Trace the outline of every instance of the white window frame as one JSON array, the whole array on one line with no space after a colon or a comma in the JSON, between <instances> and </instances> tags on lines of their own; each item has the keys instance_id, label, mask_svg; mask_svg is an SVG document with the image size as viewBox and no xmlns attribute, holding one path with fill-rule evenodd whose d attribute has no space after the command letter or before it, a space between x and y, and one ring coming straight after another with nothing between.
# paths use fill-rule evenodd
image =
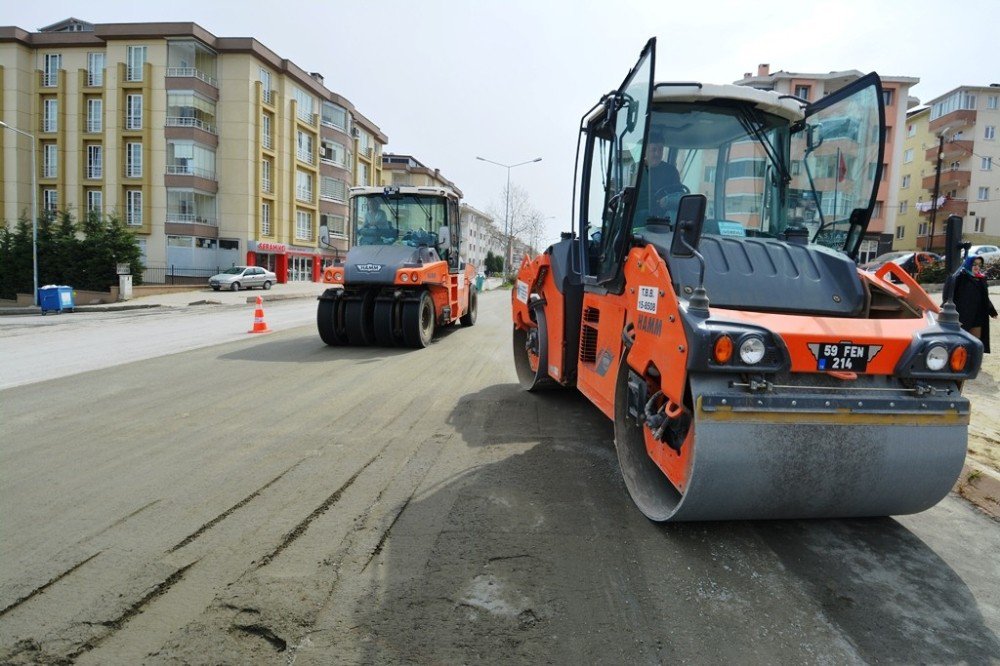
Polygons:
<instances>
[{"instance_id":1,"label":"white window frame","mask_svg":"<svg viewBox=\"0 0 1000 666\"><path fill-rule=\"evenodd\" d=\"M918 236L926 236L928 231L928 222L921 222L918 226Z\"/></svg>"},{"instance_id":2,"label":"white window frame","mask_svg":"<svg viewBox=\"0 0 1000 666\"><path fill-rule=\"evenodd\" d=\"M810 100L811 90L811 85L804 85L800 84L795 86L794 96L802 99L808 101Z\"/></svg>"},{"instance_id":3,"label":"white window frame","mask_svg":"<svg viewBox=\"0 0 1000 666\"><path fill-rule=\"evenodd\" d=\"M99 189L88 189L86 193L86 209L87 213L96 212L103 215L103 191Z\"/></svg>"},{"instance_id":4,"label":"white window frame","mask_svg":"<svg viewBox=\"0 0 1000 666\"><path fill-rule=\"evenodd\" d=\"M996 126L989 125L984 127L984 140L994 140L996 136Z\"/></svg>"},{"instance_id":5,"label":"white window frame","mask_svg":"<svg viewBox=\"0 0 1000 666\"><path fill-rule=\"evenodd\" d=\"M87 59L87 85L90 87L103 87L104 83L104 72L106 65L106 54L103 52L89 52Z\"/></svg>"},{"instance_id":6,"label":"white window frame","mask_svg":"<svg viewBox=\"0 0 1000 666\"><path fill-rule=\"evenodd\" d=\"M259 75L258 79L262 85L262 96L265 103L271 104L273 91L272 88L272 73L268 70L264 68L259 68Z\"/></svg>"},{"instance_id":7,"label":"white window frame","mask_svg":"<svg viewBox=\"0 0 1000 666\"><path fill-rule=\"evenodd\" d=\"M42 178L56 178L58 171L58 146L54 143L44 143L42 146Z\"/></svg>"},{"instance_id":8,"label":"white window frame","mask_svg":"<svg viewBox=\"0 0 1000 666\"><path fill-rule=\"evenodd\" d=\"M310 241L314 240L314 220L312 212L296 209L295 240Z\"/></svg>"},{"instance_id":9,"label":"white window frame","mask_svg":"<svg viewBox=\"0 0 1000 666\"><path fill-rule=\"evenodd\" d=\"M99 179L103 178L103 146L99 144L88 144L86 147L86 157L87 161L85 174L87 179Z\"/></svg>"},{"instance_id":10,"label":"white window frame","mask_svg":"<svg viewBox=\"0 0 1000 666\"><path fill-rule=\"evenodd\" d=\"M95 97L87 98L87 108L86 133L103 133L103 99Z\"/></svg>"},{"instance_id":11,"label":"white window frame","mask_svg":"<svg viewBox=\"0 0 1000 666\"><path fill-rule=\"evenodd\" d=\"M129 130L137 130L142 129L143 119L143 95L140 93L131 93L126 95L126 107L125 128Z\"/></svg>"},{"instance_id":12,"label":"white window frame","mask_svg":"<svg viewBox=\"0 0 1000 666\"><path fill-rule=\"evenodd\" d=\"M904 163L909 163L913 162L914 156L914 148L909 148L904 151Z\"/></svg>"},{"instance_id":13,"label":"white window frame","mask_svg":"<svg viewBox=\"0 0 1000 666\"><path fill-rule=\"evenodd\" d=\"M142 226L142 221L143 213L142 209L143 199L143 193L141 189L129 189L125 191L126 197L126 217L125 221L127 226Z\"/></svg>"},{"instance_id":14,"label":"white window frame","mask_svg":"<svg viewBox=\"0 0 1000 666\"><path fill-rule=\"evenodd\" d=\"M261 124L262 146L266 149L273 149L273 134L272 125L273 125L271 117L268 113L263 113L261 119Z\"/></svg>"},{"instance_id":15,"label":"white window frame","mask_svg":"<svg viewBox=\"0 0 1000 666\"><path fill-rule=\"evenodd\" d=\"M312 174L300 170L296 170L296 200L313 204L314 198L314 184Z\"/></svg>"},{"instance_id":16,"label":"white window frame","mask_svg":"<svg viewBox=\"0 0 1000 666\"><path fill-rule=\"evenodd\" d=\"M897 226L896 230L896 234L895 236L897 240L902 240L905 236L905 226Z\"/></svg>"},{"instance_id":17,"label":"white window frame","mask_svg":"<svg viewBox=\"0 0 1000 666\"><path fill-rule=\"evenodd\" d=\"M979 186L977 194L977 200L981 201L985 201L989 200L989 186Z\"/></svg>"},{"instance_id":18,"label":"white window frame","mask_svg":"<svg viewBox=\"0 0 1000 666\"><path fill-rule=\"evenodd\" d=\"M1000 104L997 103L1000 102L1000 96L996 95L987 96L987 101L986 108L989 110L997 110Z\"/></svg>"},{"instance_id":19,"label":"white window frame","mask_svg":"<svg viewBox=\"0 0 1000 666\"><path fill-rule=\"evenodd\" d=\"M273 193L272 166L270 161L266 158L262 160L261 169L261 189L266 193Z\"/></svg>"},{"instance_id":20,"label":"white window frame","mask_svg":"<svg viewBox=\"0 0 1000 666\"><path fill-rule=\"evenodd\" d=\"M909 174L902 176L902 180L901 187L902 189L906 189L910 187L911 177Z\"/></svg>"},{"instance_id":21,"label":"white window frame","mask_svg":"<svg viewBox=\"0 0 1000 666\"><path fill-rule=\"evenodd\" d=\"M973 233L983 233L985 230L986 217L975 217L974 220L974 224Z\"/></svg>"},{"instance_id":22,"label":"white window frame","mask_svg":"<svg viewBox=\"0 0 1000 666\"><path fill-rule=\"evenodd\" d=\"M43 55L43 64L42 87L56 87L58 84L58 75L62 61L61 54L55 53L48 53Z\"/></svg>"},{"instance_id":23,"label":"white window frame","mask_svg":"<svg viewBox=\"0 0 1000 666\"><path fill-rule=\"evenodd\" d=\"M143 71L147 58L148 46L128 45L126 53L126 81L133 82L139 82L143 81Z\"/></svg>"},{"instance_id":24,"label":"white window frame","mask_svg":"<svg viewBox=\"0 0 1000 666\"><path fill-rule=\"evenodd\" d=\"M271 203L267 201L261 203L261 236L272 236Z\"/></svg>"},{"instance_id":25,"label":"white window frame","mask_svg":"<svg viewBox=\"0 0 1000 666\"><path fill-rule=\"evenodd\" d=\"M127 142L125 147L126 149L126 160L125 177L132 178L141 178L143 173L143 144L140 142Z\"/></svg>"},{"instance_id":26,"label":"white window frame","mask_svg":"<svg viewBox=\"0 0 1000 666\"><path fill-rule=\"evenodd\" d=\"M42 132L54 132L58 131L58 100L54 98L44 98L43 103Z\"/></svg>"},{"instance_id":27,"label":"white window frame","mask_svg":"<svg viewBox=\"0 0 1000 666\"><path fill-rule=\"evenodd\" d=\"M988 171L992 170L992 157L981 157L981 170Z\"/></svg>"},{"instance_id":28,"label":"white window frame","mask_svg":"<svg viewBox=\"0 0 1000 666\"><path fill-rule=\"evenodd\" d=\"M58 208L58 191L53 188L46 188L42 190L42 210L48 212L56 212Z\"/></svg>"},{"instance_id":29,"label":"white window frame","mask_svg":"<svg viewBox=\"0 0 1000 666\"><path fill-rule=\"evenodd\" d=\"M908 204L908 200L902 200L899 204L899 214L904 214L907 212Z\"/></svg>"}]
</instances>

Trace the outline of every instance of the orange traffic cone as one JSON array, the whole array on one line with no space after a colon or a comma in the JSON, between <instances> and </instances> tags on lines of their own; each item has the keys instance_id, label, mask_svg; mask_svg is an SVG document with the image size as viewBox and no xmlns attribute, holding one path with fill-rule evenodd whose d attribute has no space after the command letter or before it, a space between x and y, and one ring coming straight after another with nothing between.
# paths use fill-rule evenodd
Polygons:
<instances>
[{"instance_id":1,"label":"orange traffic cone","mask_svg":"<svg viewBox=\"0 0 1000 666\"><path fill-rule=\"evenodd\" d=\"M254 315L254 320L252 329L247 332L249 333L268 333L272 331L264 320L264 316L262 304L263 300L261 296L258 296L256 300L256 307Z\"/></svg>"}]
</instances>

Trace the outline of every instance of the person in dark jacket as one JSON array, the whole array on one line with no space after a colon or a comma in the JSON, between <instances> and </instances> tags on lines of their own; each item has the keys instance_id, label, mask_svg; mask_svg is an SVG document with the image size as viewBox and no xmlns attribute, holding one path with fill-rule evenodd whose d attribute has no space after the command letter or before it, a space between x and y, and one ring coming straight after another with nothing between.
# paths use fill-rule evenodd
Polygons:
<instances>
[{"instance_id":1,"label":"person in dark jacket","mask_svg":"<svg viewBox=\"0 0 1000 666\"><path fill-rule=\"evenodd\" d=\"M989 318L996 318L998 314L989 297L987 280L983 271L983 257L971 256L964 260L962 269L956 274L953 301L959 315L962 328L981 340L984 348L984 353L990 353Z\"/></svg>"}]
</instances>

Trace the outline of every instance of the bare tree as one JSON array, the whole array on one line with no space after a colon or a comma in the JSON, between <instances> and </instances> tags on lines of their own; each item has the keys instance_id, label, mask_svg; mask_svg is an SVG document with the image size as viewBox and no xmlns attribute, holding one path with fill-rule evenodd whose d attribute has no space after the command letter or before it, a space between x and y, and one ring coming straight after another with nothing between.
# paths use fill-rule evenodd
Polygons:
<instances>
[{"instance_id":1,"label":"bare tree","mask_svg":"<svg viewBox=\"0 0 1000 666\"><path fill-rule=\"evenodd\" d=\"M498 224L499 241L505 249L504 256L504 270L509 275L520 262L520 258L511 256L514 240L518 239L533 248L533 244L540 236L543 217L532 203L526 190L516 184L510 184L509 200L506 185L501 189L499 201L492 204L489 211Z\"/></svg>"}]
</instances>

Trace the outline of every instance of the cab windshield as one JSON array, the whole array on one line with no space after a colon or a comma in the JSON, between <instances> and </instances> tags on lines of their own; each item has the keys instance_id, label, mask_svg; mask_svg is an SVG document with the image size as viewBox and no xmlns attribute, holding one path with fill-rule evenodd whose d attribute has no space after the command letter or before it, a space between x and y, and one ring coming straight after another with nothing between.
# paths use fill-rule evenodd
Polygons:
<instances>
[{"instance_id":1,"label":"cab windshield","mask_svg":"<svg viewBox=\"0 0 1000 666\"><path fill-rule=\"evenodd\" d=\"M431 195L383 193L373 193L352 197L352 212L355 246L374 245L405 245L416 247L423 245L434 247L439 244L441 227L447 224L447 207L445 198Z\"/></svg>"},{"instance_id":2,"label":"cab windshield","mask_svg":"<svg viewBox=\"0 0 1000 666\"><path fill-rule=\"evenodd\" d=\"M788 121L750 109L743 105L659 103L653 109L644 164L646 171L639 190L633 232L642 234L646 225L672 226L680 198L689 193L703 194L707 197L706 218L702 233L733 236L776 236L788 225L780 202L781 186L787 173Z\"/></svg>"}]
</instances>

